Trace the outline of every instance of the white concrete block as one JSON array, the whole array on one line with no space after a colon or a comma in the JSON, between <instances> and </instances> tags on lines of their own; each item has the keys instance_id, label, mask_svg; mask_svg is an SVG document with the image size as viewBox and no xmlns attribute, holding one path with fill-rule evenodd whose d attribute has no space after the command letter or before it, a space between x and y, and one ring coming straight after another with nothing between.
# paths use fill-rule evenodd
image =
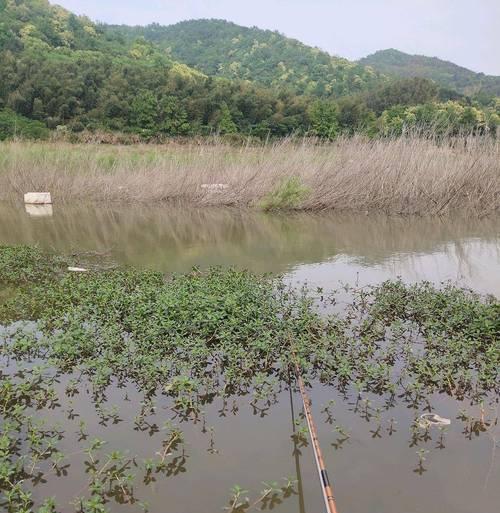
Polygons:
<instances>
[{"instance_id":1,"label":"white concrete block","mask_svg":"<svg viewBox=\"0 0 500 513\"><path fill-rule=\"evenodd\" d=\"M87 272L87 269L83 268L75 267L68 267L68 271L73 272Z\"/></svg>"},{"instance_id":2,"label":"white concrete block","mask_svg":"<svg viewBox=\"0 0 500 513\"><path fill-rule=\"evenodd\" d=\"M27 204L52 204L51 196L51 192L29 192L24 195L24 202Z\"/></svg>"}]
</instances>

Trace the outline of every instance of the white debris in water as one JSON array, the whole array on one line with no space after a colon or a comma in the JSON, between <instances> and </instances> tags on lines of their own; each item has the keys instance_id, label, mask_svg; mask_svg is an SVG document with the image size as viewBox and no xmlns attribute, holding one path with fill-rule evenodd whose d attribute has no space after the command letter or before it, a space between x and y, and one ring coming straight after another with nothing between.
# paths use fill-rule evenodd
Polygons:
<instances>
[{"instance_id":1,"label":"white debris in water","mask_svg":"<svg viewBox=\"0 0 500 513\"><path fill-rule=\"evenodd\" d=\"M425 429L431 426L447 426L451 424L451 420L440 416L436 414L432 413L426 413L419 416L418 424L421 428Z\"/></svg>"},{"instance_id":2,"label":"white debris in water","mask_svg":"<svg viewBox=\"0 0 500 513\"><path fill-rule=\"evenodd\" d=\"M53 208L51 204L25 204L25 210L28 215L32 217L49 217L53 216Z\"/></svg>"},{"instance_id":3,"label":"white debris in water","mask_svg":"<svg viewBox=\"0 0 500 513\"><path fill-rule=\"evenodd\" d=\"M52 204L51 193L49 192L29 192L24 195L24 202L27 204L36 204L40 205L47 204Z\"/></svg>"},{"instance_id":4,"label":"white debris in water","mask_svg":"<svg viewBox=\"0 0 500 513\"><path fill-rule=\"evenodd\" d=\"M68 271L73 272L87 272L88 270L84 268L74 267L68 267Z\"/></svg>"}]
</instances>

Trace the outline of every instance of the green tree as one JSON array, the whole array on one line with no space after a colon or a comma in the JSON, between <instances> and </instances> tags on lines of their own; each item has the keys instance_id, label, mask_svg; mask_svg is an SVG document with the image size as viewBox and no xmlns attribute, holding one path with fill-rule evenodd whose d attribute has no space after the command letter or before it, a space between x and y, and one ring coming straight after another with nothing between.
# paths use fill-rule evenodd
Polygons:
<instances>
[{"instance_id":1,"label":"green tree","mask_svg":"<svg viewBox=\"0 0 500 513\"><path fill-rule=\"evenodd\" d=\"M34 121L18 115L10 109L3 110L0 110L0 141L14 137L19 137L33 139L46 139L49 133L44 124L38 121Z\"/></svg>"},{"instance_id":2,"label":"green tree","mask_svg":"<svg viewBox=\"0 0 500 513\"><path fill-rule=\"evenodd\" d=\"M230 110L226 102L222 102L220 109L220 115L219 120L217 126L220 134L225 135L223 134L228 134L237 133L238 129L232 118Z\"/></svg>"},{"instance_id":3,"label":"green tree","mask_svg":"<svg viewBox=\"0 0 500 513\"><path fill-rule=\"evenodd\" d=\"M319 101L314 102L309 109L309 115L311 123L311 133L322 138L332 139L336 137L340 131L340 127L338 119L338 112L336 104L332 102L317 100Z\"/></svg>"},{"instance_id":4,"label":"green tree","mask_svg":"<svg viewBox=\"0 0 500 513\"><path fill-rule=\"evenodd\" d=\"M158 104L157 99L151 91L145 90L139 93L132 101L130 111L130 120L133 126L146 130L154 130L157 126L156 122L158 110Z\"/></svg>"},{"instance_id":5,"label":"green tree","mask_svg":"<svg viewBox=\"0 0 500 513\"><path fill-rule=\"evenodd\" d=\"M414 105L426 103L436 100L438 95L438 88L435 83L427 79L415 77L406 79L397 80L381 86L369 92L365 93L364 100L368 108L379 115L385 110L393 106L400 105Z\"/></svg>"},{"instance_id":6,"label":"green tree","mask_svg":"<svg viewBox=\"0 0 500 513\"><path fill-rule=\"evenodd\" d=\"M160 101L159 108L161 119L159 125L159 131L168 135L187 135L190 131L190 126L188 119L187 112L176 97L172 96L167 96Z\"/></svg>"},{"instance_id":7,"label":"green tree","mask_svg":"<svg viewBox=\"0 0 500 513\"><path fill-rule=\"evenodd\" d=\"M35 98L33 102L32 113L33 118L39 120L44 120L46 115L44 108L43 101L39 98Z\"/></svg>"}]
</instances>

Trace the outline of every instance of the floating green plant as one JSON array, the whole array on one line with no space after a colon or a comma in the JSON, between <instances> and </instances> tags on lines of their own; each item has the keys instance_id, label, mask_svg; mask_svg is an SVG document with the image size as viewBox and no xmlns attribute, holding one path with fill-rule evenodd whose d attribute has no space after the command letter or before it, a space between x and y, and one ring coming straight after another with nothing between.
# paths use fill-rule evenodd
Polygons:
<instances>
[{"instance_id":1,"label":"floating green plant","mask_svg":"<svg viewBox=\"0 0 500 513\"><path fill-rule=\"evenodd\" d=\"M37 281L44 281L52 277L55 272L62 267L63 260L53 255L49 256L43 252L40 248L27 246L10 246L0 245L0 284L19 284Z\"/></svg>"},{"instance_id":2,"label":"floating green plant","mask_svg":"<svg viewBox=\"0 0 500 513\"><path fill-rule=\"evenodd\" d=\"M324 313L306 289L296 290L286 287L280 278L231 269L193 270L188 274L167 276L155 272L121 269L74 274L66 272L66 260L28 247L0 247L0 282L12 288L11 296L0 308L0 359L10 363L0 374L0 506L10 513L33 511L34 503L30 490L39 473L64 473L70 457L59 447L65 433L58 427L39 422L37 411L56 409L59 399L56 385L61 376L67 376L63 392L70 398L77 396L84 381L90 385L99 423L104 427L121 423L120 409L106 403L106 391L112 386L134 385L144 398L138 403L133 429L147 433L162 432L162 442L153 455L141 461L112 449L106 454L104 441L91 438L84 419L78 419L70 403L67 414L78 423L78 439L87 460L89 480L84 497L74 499L75 511L103 513L112 497L124 503L138 505L133 484L140 472L144 483L152 482L156 475L170 476L185 472L186 458L183 431L170 422L161 429L151 421L158 397L167 397L178 420L205 423L204 408L219 399L221 416L237 412L234 396L246 397L255 414L264 417L278 400L279 391L293 385L291 370L297 360L306 383L320 382L355 397L354 413L373 425L373 438L396 432L394 418L384 425L382 416L399 398L413 408L428 407L427 396L438 391L480 406L488 394L500 391L500 305L497 299L448 285L438 288L427 282L410 286L395 280L372 288L348 290L352 301L340 313ZM251 502L240 488L234 488L228 511L246 511L250 506L274 506L291 492L291 479L286 486L267 486L259 498ZM350 439L350 431L336 422L333 412L334 400L322 410L337 437L331 445L337 450ZM480 432L494 422L484 415L473 421L464 414L463 421L471 432ZM414 424L410 444L415 447L430 440L431 435ZM57 511L57 503L50 499L38 505L40 513ZM299 420L294 441L306 446L306 432ZM213 429L206 429L210 436L208 452L216 454ZM426 449L419 448L419 471L423 471ZM336 302L321 291L320 303L329 304ZM377 395L386 398L383 407L374 400Z\"/></svg>"}]
</instances>

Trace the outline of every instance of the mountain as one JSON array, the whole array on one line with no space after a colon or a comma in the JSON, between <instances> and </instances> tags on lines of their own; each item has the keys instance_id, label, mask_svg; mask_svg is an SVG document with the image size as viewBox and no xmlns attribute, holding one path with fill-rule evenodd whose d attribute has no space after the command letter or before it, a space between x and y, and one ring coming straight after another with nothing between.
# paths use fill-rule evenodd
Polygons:
<instances>
[{"instance_id":1,"label":"mountain","mask_svg":"<svg viewBox=\"0 0 500 513\"><path fill-rule=\"evenodd\" d=\"M0 0L0 139L20 135L33 138L47 136L47 128L72 135L85 130L94 133L98 131L126 133L129 140L156 139L173 136L201 136L216 133L239 139L239 134L261 138L305 135L332 138L341 133L363 132L370 135L400 133L409 125L435 127L437 117L444 133L452 125L451 132L495 130L500 123L500 100L483 107L468 98L442 92L433 81L423 77L391 79L369 67L333 56L275 32L243 27L221 20L202 20L186 22L171 26L126 27L98 24L44 0Z\"/></svg>"},{"instance_id":2,"label":"mountain","mask_svg":"<svg viewBox=\"0 0 500 513\"><path fill-rule=\"evenodd\" d=\"M66 48L74 50L96 50L112 52L114 47L112 42L100 27L84 16L77 16L57 5L52 5L46 0L0 0L0 50L20 51L27 46L42 48Z\"/></svg>"},{"instance_id":3,"label":"mountain","mask_svg":"<svg viewBox=\"0 0 500 513\"><path fill-rule=\"evenodd\" d=\"M315 95L321 97L338 97L366 90L383 81L383 77L372 69L339 57L332 56L325 52L284 36L278 32L240 26L223 20L203 19L182 22L168 27L154 24L145 27L107 26L110 33L123 37L130 42L140 36L168 51L173 58L197 69L208 75L255 81L265 86L280 89L287 88L297 94Z\"/></svg>"},{"instance_id":4,"label":"mountain","mask_svg":"<svg viewBox=\"0 0 500 513\"><path fill-rule=\"evenodd\" d=\"M369 66L383 74L399 77L418 77L431 79L441 86L471 96L479 95L492 96L500 96L500 76L489 76L482 73L477 73L453 63L434 57L429 57L421 55L412 55L393 49L379 51L358 61L359 65Z\"/></svg>"},{"instance_id":5,"label":"mountain","mask_svg":"<svg viewBox=\"0 0 500 513\"><path fill-rule=\"evenodd\" d=\"M44 0L0 0L0 108L7 111L7 119L14 119L15 115L42 122L49 128L65 127L75 132L101 128L137 133L143 136L208 134L214 131L221 133L241 132L257 136L286 135L295 131L307 131L309 124L307 100L288 93L282 93L245 81L211 77L176 60L162 48L142 38L127 39L113 31Z\"/></svg>"}]
</instances>

